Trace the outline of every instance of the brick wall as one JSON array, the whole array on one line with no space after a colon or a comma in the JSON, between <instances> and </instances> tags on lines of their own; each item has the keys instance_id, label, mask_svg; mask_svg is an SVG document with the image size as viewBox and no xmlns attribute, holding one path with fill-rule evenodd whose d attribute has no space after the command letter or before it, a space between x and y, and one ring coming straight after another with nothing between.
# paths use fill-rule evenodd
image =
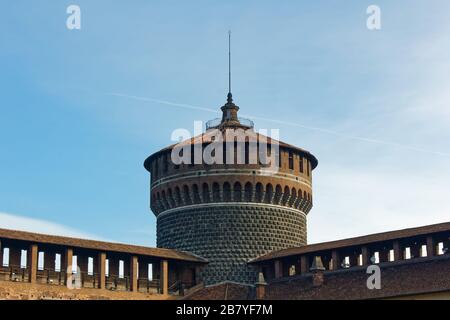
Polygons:
<instances>
[{"instance_id":1,"label":"brick wall","mask_svg":"<svg viewBox=\"0 0 450 320\"><path fill-rule=\"evenodd\" d=\"M411 296L411 297L440 292L450 292L450 258L443 256L430 259L425 258L423 261L405 261L383 265L381 264L381 290L369 290L366 285L366 281L370 275L366 273L366 268L355 268L355 270L343 270L332 272L325 272L324 285L317 287L313 287L311 274L300 276L288 277L272 281L266 288L266 299L298 300L321 299L376 299Z\"/></svg>"}]
</instances>

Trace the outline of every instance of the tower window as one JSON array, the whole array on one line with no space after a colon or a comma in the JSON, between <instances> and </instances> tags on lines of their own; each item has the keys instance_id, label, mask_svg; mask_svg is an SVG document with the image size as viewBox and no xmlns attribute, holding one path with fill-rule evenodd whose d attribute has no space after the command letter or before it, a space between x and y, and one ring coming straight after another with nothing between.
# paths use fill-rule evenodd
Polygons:
<instances>
[{"instance_id":1,"label":"tower window","mask_svg":"<svg viewBox=\"0 0 450 320\"><path fill-rule=\"evenodd\" d=\"M300 173L303 173L304 172L304 168L303 159L301 156L299 159L299 169Z\"/></svg>"},{"instance_id":2,"label":"tower window","mask_svg":"<svg viewBox=\"0 0 450 320\"><path fill-rule=\"evenodd\" d=\"M194 145L193 143L190 147L191 151L190 156L190 161L189 166L193 166L195 161L195 157L193 156L195 156L194 152L195 148L194 149Z\"/></svg>"},{"instance_id":3,"label":"tower window","mask_svg":"<svg viewBox=\"0 0 450 320\"><path fill-rule=\"evenodd\" d=\"M227 164L227 143L225 140L223 143L223 164ZM214 151L214 157L215 155L215 149Z\"/></svg>"},{"instance_id":4,"label":"tower window","mask_svg":"<svg viewBox=\"0 0 450 320\"><path fill-rule=\"evenodd\" d=\"M280 149L278 152L278 162L279 168L282 168L282 153Z\"/></svg>"},{"instance_id":5,"label":"tower window","mask_svg":"<svg viewBox=\"0 0 450 320\"><path fill-rule=\"evenodd\" d=\"M289 155L289 169L292 170L294 169L294 165L293 154L290 150Z\"/></svg>"},{"instance_id":6,"label":"tower window","mask_svg":"<svg viewBox=\"0 0 450 320\"><path fill-rule=\"evenodd\" d=\"M246 141L245 144L245 164L250 164L249 153L249 141Z\"/></svg>"},{"instance_id":7,"label":"tower window","mask_svg":"<svg viewBox=\"0 0 450 320\"><path fill-rule=\"evenodd\" d=\"M311 169L310 162L311 161L307 161L307 175L310 176Z\"/></svg>"}]
</instances>

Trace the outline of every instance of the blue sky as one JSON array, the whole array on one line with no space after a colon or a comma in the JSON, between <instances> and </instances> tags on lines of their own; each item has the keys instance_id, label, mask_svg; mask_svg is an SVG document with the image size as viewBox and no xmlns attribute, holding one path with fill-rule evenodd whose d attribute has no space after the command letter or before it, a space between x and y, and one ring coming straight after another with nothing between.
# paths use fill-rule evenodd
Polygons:
<instances>
[{"instance_id":1,"label":"blue sky","mask_svg":"<svg viewBox=\"0 0 450 320\"><path fill-rule=\"evenodd\" d=\"M170 133L177 128L193 129L193 121L214 118L225 101L227 89L227 30L233 31L233 94L242 114L255 119L257 128L280 128L281 139L309 150L319 158L319 166L314 173L315 206L309 215L308 241L315 242L450 220L450 55L450 4L446 1L279 1L149 1L115 2L99 1L3 1L0 19L0 227L18 228L155 246L155 219L149 209L149 176L141 164L147 156L170 143ZM366 9L371 3L381 7L382 30L370 32L366 27ZM66 29L66 7L75 3L81 7L81 30ZM183 104L218 110L213 112L180 107L173 104Z\"/></svg>"}]
</instances>

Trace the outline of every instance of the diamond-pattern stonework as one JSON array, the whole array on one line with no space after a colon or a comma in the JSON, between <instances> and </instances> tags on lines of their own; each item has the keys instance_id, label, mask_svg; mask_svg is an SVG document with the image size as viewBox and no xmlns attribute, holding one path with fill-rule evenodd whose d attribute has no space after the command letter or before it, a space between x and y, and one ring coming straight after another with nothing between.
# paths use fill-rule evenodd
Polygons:
<instances>
[{"instance_id":1,"label":"diamond-pattern stonework","mask_svg":"<svg viewBox=\"0 0 450 320\"><path fill-rule=\"evenodd\" d=\"M227 280L245 283L254 284L256 279L256 272L247 265L247 261L272 251L306 244L306 218L301 212L292 210L255 204L247 205L242 204L229 206L231 205L218 205L191 207L169 212L158 217L157 224L157 247L171 248L191 252L207 259L210 263L203 271L202 277L206 284L215 283Z\"/></svg>"}]
</instances>

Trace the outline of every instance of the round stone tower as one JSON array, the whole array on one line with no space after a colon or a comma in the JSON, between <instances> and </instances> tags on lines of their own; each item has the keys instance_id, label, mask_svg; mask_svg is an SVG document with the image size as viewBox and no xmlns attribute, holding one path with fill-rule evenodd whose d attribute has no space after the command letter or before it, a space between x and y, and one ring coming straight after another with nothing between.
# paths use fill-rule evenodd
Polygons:
<instances>
[{"instance_id":1,"label":"round stone tower","mask_svg":"<svg viewBox=\"0 0 450 320\"><path fill-rule=\"evenodd\" d=\"M251 121L237 118L239 107L234 104L229 92L227 102L221 109L223 113L222 118L208 122L205 133L158 151L145 160L144 166L151 174L151 208L157 218L157 246L191 252L207 259L209 263L201 275L206 284L228 281L254 284L257 272L246 265L249 260L272 251L306 244L307 234L306 217L312 207L312 171L318 164L317 159L309 152L256 132Z\"/></svg>"}]
</instances>

